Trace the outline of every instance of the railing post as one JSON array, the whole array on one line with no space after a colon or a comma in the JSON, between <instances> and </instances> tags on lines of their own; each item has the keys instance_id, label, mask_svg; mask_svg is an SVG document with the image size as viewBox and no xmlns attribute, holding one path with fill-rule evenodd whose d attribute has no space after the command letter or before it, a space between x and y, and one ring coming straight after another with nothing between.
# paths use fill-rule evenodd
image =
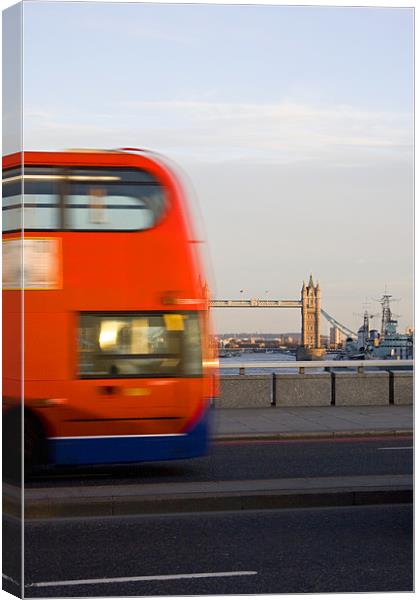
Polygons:
<instances>
[{"instance_id":1,"label":"railing post","mask_svg":"<svg viewBox=\"0 0 420 600\"><path fill-rule=\"evenodd\" d=\"M358 366L357 368L357 372L361 374L365 373L364 372L364 366L362 365L363 366Z\"/></svg>"},{"instance_id":2,"label":"railing post","mask_svg":"<svg viewBox=\"0 0 420 600\"><path fill-rule=\"evenodd\" d=\"M299 374L304 374L305 372L305 367L299 367Z\"/></svg>"},{"instance_id":3,"label":"railing post","mask_svg":"<svg viewBox=\"0 0 420 600\"><path fill-rule=\"evenodd\" d=\"M245 369L244 367L240 367L239 370L239 375L245 375Z\"/></svg>"},{"instance_id":4,"label":"railing post","mask_svg":"<svg viewBox=\"0 0 420 600\"><path fill-rule=\"evenodd\" d=\"M272 385L271 400L271 404L272 406L276 406L276 375L274 371L272 374Z\"/></svg>"}]
</instances>

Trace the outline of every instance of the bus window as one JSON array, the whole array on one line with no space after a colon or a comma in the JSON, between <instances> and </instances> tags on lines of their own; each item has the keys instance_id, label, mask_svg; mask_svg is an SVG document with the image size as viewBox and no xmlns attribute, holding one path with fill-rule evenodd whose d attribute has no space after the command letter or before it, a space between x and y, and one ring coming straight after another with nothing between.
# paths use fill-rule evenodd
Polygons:
<instances>
[{"instance_id":1,"label":"bus window","mask_svg":"<svg viewBox=\"0 0 420 600\"><path fill-rule=\"evenodd\" d=\"M168 377L197 376L201 375L201 364L200 333L197 313L167 313L155 314L139 313L134 315L104 314L81 314L79 332L79 370L81 378L156 377Z\"/></svg>"},{"instance_id":2,"label":"bus window","mask_svg":"<svg viewBox=\"0 0 420 600\"><path fill-rule=\"evenodd\" d=\"M92 231L96 230L111 231L131 231L148 229L154 226L162 216L165 208L165 201L163 189L152 175L138 169L115 170L111 169L72 169L60 170L52 168L26 167L23 178L19 169L11 169L4 172L3 185L3 232L26 230L58 230L63 229ZM60 196L64 196L65 210L64 223L61 223Z\"/></svg>"},{"instance_id":3,"label":"bus window","mask_svg":"<svg viewBox=\"0 0 420 600\"><path fill-rule=\"evenodd\" d=\"M67 228L73 230L142 230L151 228L157 223L163 213L164 205L164 198L163 189L150 174L137 170L94 170L73 169L68 176L69 186L65 201Z\"/></svg>"},{"instance_id":4,"label":"bus window","mask_svg":"<svg viewBox=\"0 0 420 600\"><path fill-rule=\"evenodd\" d=\"M58 183L60 176L55 168L26 168L22 179L21 171L17 169L8 170L4 171L3 182L3 232L20 231L23 227L27 230L55 230L59 228L59 208Z\"/></svg>"}]
</instances>

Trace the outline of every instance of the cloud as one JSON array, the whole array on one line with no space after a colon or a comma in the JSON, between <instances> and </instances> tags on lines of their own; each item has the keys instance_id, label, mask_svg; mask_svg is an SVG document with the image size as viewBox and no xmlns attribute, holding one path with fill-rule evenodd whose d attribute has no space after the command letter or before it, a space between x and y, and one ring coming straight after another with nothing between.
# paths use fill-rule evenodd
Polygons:
<instances>
[{"instance_id":1,"label":"cloud","mask_svg":"<svg viewBox=\"0 0 420 600\"><path fill-rule=\"evenodd\" d=\"M106 110L113 119L97 114L82 120L77 114L46 115L44 111L31 110L25 117L26 140L52 144L61 147L62 143L80 146L123 144L141 145L172 154L206 161L257 160L270 162L325 161L331 164L358 164L362 161L390 157L404 159L411 158L413 145L412 118L411 114L361 110L350 106L319 107L288 101L276 103L247 103L217 102L173 99L169 100L134 102L123 102Z\"/></svg>"}]
</instances>

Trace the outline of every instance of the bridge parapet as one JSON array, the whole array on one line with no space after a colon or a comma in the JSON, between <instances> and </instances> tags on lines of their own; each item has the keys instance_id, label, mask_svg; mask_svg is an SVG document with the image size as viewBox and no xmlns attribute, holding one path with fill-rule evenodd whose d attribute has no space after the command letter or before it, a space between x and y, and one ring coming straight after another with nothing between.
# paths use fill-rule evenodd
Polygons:
<instances>
[{"instance_id":1,"label":"bridge parapet","mask_svg":"<svg viewBox=\"0 0 420 600\"><path fill-rule=\"evenodd\" d=\"M394 370L398 367L413 368L413 360L382 360L380 361L346 361L280 362L230 363L222 368L239 369L239 375L221 375L221 395L215 402L216 407L225 408L251 408L297 406L359 406L413 404L413 370ZM266 369L272 371L265 374L249 374L251 368ZM297 372L283 374L280 370L295 368ZM374 367L383 369L364 372L365 367ZM332 369L331 371L318 372L325 367ZM346 367L358 370L345 370ZM308 368L311 372L304 373ZM314 374L313 369L319 369ZM248 374L244 374L247 367Z\"/></svg>"},{"instance_id":2,"label":"bridge parapet","mask_svg":"<svg viewBox=\"0 0 420 600\"><path fill-rule=\"evenodd\" d=\"M301 308L302 304L301 300L261 300L256 298L252 298L248 300L239 300L217 299L209 301L212 308L242 308L240 307L249 308L251 307L256 308Z\"/></svg>"}]
</instances>

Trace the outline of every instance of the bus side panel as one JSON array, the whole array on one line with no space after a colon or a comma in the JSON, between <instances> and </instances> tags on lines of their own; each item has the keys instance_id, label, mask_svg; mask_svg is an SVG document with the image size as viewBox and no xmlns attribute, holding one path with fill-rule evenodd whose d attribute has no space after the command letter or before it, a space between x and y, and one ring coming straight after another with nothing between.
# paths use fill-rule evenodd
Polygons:
<instances>
[{"instance_id":1,"label":"bus side panel","mask_svg":"<svg viewBox=\"0 0 420 600\"><path fill-rule=\"evenodd\" d=\"M49 454L51 463L66 465L118 463L184 459L200 456L207 452L211 414L211 409L207 406L198 419L187 431L176 434L168 434L119 436L73 437L50 438Z\"/></svg>"},{"instance_id":2,"label":"bus side panel","mask_svg":"<svg viewBox=\"0 0 420 600\"><path fill-rule=\"evenodd\" d=\"M80 410L76 411L74 402L54 414L61 417L53 434L49 439L51 462L58 464L82 464L134 462L188 458L202 455L207 451L210 428L210 414L209 399L202 395L207 387L202 377L173 380L117 380L121 390L129 390L128 396L122 393L108 397L99 397L94 387L89 387L90 394L79 393L78 400L80 404ZM97 385L110 384L110 380L79 382ZM150 395L135 396L136 391L152 389ZM158 390L158 394L153 401L153 389ZM162 386L162 382L169 384Z\"/></svg>"},{"instance_id":3,"label":"bus side panel","mask_svg":"<svg viewBox=\"0 0 420 600\"><path fill-rule=\"evenodd\" d=\"M51 381L68 380L70 371L69 366L70 337L69 324L69 315L65 313L26 312L25 317L25 381L38 380Z\"/></svg>"},{"instance_id":4,"label":"bus side panel","mask_svg":"<svg viewBox=\"0 0 420 600\"><path fill-rule=\"evenodd\" d=\"M3 356L2 360L3 376L5 380L14 380L21 383L22 379L22 314L21 310L7 311L4 305L3 328L2 334L3 346ZM3 389L3 394L8 395L7 389Z\"/></svg>"}]
</instances>

